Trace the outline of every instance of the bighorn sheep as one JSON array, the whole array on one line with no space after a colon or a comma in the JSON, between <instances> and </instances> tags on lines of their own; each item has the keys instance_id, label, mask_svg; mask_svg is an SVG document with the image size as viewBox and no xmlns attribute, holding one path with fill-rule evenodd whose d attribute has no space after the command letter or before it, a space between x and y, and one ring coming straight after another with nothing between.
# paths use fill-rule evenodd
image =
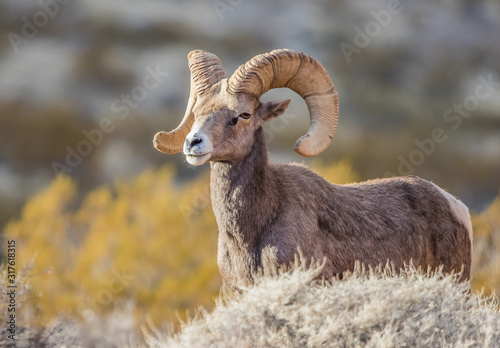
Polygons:
<instances>
[{"instance_id":1,"label":"bighorn sheep","mask_svg":"<svg viewBox=\"0 0 500 348\"><path fill-rule=\"evenodd\" d=\"M211 199L219 230L218 263L221 274L226 283L236 288L250 284L255 271L293 263L298 249L306 259L324 260L323 276L330 278L352 269L357 261L374 266L390 262L397 268L409 262L424 269L442 266L445 272L463 272L460 279L467 280L470 276L472 241L472 229L468 209L464 204L432 183L414 176L379 179L362 183L339 186L328 182L302 165L269 163L261 124L283 114L290 101L260 103L260 96L274 88L286 87L298 93L306 102L311 118L309 131L296 142L294 150L302 156L316 156L329 145L336 129L339 110L338 96L327 72L317 60L303 53L283 49L256 56L241 66L227 79L218 56L201 50L191 51L188 58L191 75L191 90L186 112L180 125L173 131L156 133L153 143L157 150L169 154L183 151L189 164L200 165L210 161L211 171Z\"/></svg>"}]
</instances>

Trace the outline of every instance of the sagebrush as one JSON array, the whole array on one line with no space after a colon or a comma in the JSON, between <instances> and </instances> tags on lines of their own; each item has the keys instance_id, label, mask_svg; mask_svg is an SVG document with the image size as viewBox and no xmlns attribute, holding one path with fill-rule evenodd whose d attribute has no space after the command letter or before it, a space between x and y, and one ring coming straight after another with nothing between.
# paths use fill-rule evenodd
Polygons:
<instances>
[{"instance_id":1,"label":"sagebrush","mask_svg":"<svg viewBox=\"0 0 500 348\"><path fill-rule=\"evenodd\" d=\"M342 280L337 280L330 283L321 283L314 280L319 269L297 270L275 277L260 278L256 286L248 289L235 298L220 301L212 313L201 312L199 316L183 326L181 332L174 336L163 335L153 330L154 334L147 336L150 347L400 347L500 347L500 314L497 310L497 302L494 298L486 299L471 294L467 284L457 282L457 275L428 274L424 275L409 267L399 275L387 268L381 272L367 272L359 269Z\"/></svg>"},{"instance_id":2,"label":"sagebrush","mask_svg":"<svg viewBox=\"0 0 500 348\"><path fill-rule=\"evenodd\" d=\"M143 326L144 338L139 337L134 330L119 332L103 320L101 329L88 322L80 323L58 320L45 327L33 325L19 326L16 344L20 347L51 347L55 346L94 347L243 347L372 347L500 347L500 313L498 309L498 300L494 297L485 298L470 292L469 284L458 282L459 275L423 274L410 267L399 273L389 268L367 271L360 267L353 273L345 274L342 280L327 282L316 280L322 269L299 266L295 269L278 275L258 276L256 285L244 289L242 293L223 292L217 301L215 309L211 312L200 310L194 319L182 325L180 331L174 335L169 331L155 329L155 325ZM25 279L19 281L20 303L24 304ZM6 280L4 271L0 288L5 290ZM0 343L5 344L12 343L5 339L5 328ZM0 308L2 317L6 317L6 306ZM0 299L5 300L3 291Z\"/></svg>"}]
</instances>

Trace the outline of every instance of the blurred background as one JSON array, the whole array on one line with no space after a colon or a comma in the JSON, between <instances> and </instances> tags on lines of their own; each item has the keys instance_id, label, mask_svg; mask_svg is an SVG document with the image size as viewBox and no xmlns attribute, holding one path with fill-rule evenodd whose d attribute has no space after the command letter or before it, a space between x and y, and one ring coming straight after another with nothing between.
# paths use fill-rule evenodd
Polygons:
<instances>
[{"instance_id":1,"label":"blurred background","mask_svg":"<svg viewBox=\"0 0 500 348\"><path fill-rule=\"evenodd\" d=\"M209 166L190 168L181 154L166 156L153 149L152 138L157 131L175 129L183 115L189 91L189 73L186 56L192 49L204 49L219 56L228 74L255 55L281 47L307 52L324 64L340 95L340 120L332 145L311 163L319 173L338 183L396 175L414 174L430 180L462 199L478 216L490 210L484 229L489 245L494 243L491 231L499 235L496 208L491 208L500 186L500 4L497 0L391 1L270 1L220 0L206 1L58 0L27 1L3 0L0 4L0 202L0 225L5 238L16 238L26 245L18 262L41 271L54 286L94 300L109 289L112 270L138 267L142 250L156 257L155 277L140 280L145 288L116 292L103 308L112 308L116 298L123 298L122 308L168 300L175 283L163 284L168 262L184 281L187 273L198 274L189 285L190 289L209 287L212 295L220 287L215 260L217 229L210 210L206 180ZM268 92L262 100L293 99L283 123L266 126L271 157L276 161L312 162L294 153L291 146L308 128L307 107L295 93L281 89ZM64 310L82 314L81 300L68 298L59 306L33 308L43 315L60 316ZM89 275L98 280L102 272L103 279L85 290L62 276ZM170 306L180 310L194 306L186 294ZM154 286L161 286L165 294L164 300L152 297ZM33 278L31 288L43 287L41 277ZM206 240L206 248L197 245L201 233ZM141 295L130 305L131 293ZM41 302L34 290L32 303ZM210 296L194 303L210 303ZM114 244L119 234L125 244ZM192 250L198 250L193 261Z\"/></svg>"}]
</instances>

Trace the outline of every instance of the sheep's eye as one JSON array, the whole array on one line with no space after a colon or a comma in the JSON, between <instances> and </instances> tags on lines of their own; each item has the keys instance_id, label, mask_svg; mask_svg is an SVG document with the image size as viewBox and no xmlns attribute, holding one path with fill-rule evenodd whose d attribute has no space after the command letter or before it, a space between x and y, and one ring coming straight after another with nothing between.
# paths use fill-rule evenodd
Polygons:
<instances>
[{"instance_id":1,"label":"sheep's eye","mask_svg":"<svg viewBox=\"0 0 500 348\"><path fill-rule=\"evenodd\" d=\"M245 119L249 119L251 116L251 114L249 113L245 113L247 112L240 114L239 116Z\"/></svg>"},{"instance_id":2,"label":"sheep's eye","mask_svg":"<svg viewBox=\"0 0 500 348\"><path fill-rule=\"evenodd\" d=\"M235 117L229 121L229 125L231 126L235 126L238 122L238 117Z\"/></svg>"}]
</instances>

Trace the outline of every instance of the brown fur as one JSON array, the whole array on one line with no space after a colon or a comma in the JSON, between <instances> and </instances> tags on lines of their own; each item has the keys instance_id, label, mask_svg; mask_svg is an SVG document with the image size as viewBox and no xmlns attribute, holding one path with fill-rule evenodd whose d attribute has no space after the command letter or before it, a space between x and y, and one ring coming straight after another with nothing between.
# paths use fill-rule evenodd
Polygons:
<instances>
[{"instance_id":1,"label":"brown fur","mask_svg":"<svg viewBox=\"0 0 500 348\"><path fill-rule=\"evenodd\" d=\"M442 266L445 272L460 272L463 266L462 281L470 277L471 257L470 243L466 227L459 223L450 208L449 203L432 183L413 176L369 181L364 183L341 186L329 183L303 166L268 163L262 129L255 131L253 147L244 160L235 162L211 162L211 184L213 208L219 228L218 264L223 278L230 286L239 287L252 283L252 272L264 268L276 268L280 265L291 263L299 248L305 257L320 260L326 259L323 275L328 278L341 274L347 270L352 270L357 259L367 265L377 266L388 261L398 268L411 261L425 270Z\"/></svg>"}]
</instances>

